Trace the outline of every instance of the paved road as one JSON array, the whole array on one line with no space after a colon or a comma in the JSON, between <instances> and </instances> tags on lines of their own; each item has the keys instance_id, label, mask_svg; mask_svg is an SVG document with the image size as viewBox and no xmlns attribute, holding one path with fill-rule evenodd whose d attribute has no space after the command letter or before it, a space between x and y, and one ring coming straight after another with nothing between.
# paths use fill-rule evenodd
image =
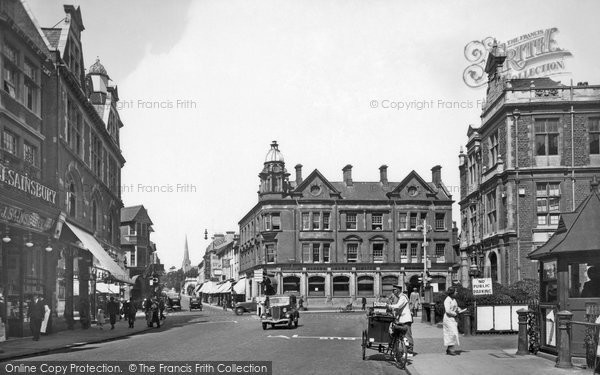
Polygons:
<instances>
[{"instance_id":1,"label":"paved road","mask_svg":"<svg viewBox=\"0 0 600 375\"><path fill-rule=\"evenodd\" d=\"M191 315L190 323L176 323L169 318L161 329L111 342L83 346L68 352L32 358L37 361L94 359L101 360L130 360L151 361L155 360L236 361L273 361L273 374L400 374L404 373L375 351L369 350L367 360L362 361L361 336L364 314L333 314L321 313L301 314L300 323L298 329L276 328L263 330L257 316L245 314L237 317L232 311L224 311L205 306L204 311L182 312L177 314Z\"/></svg>"}]
</instances>

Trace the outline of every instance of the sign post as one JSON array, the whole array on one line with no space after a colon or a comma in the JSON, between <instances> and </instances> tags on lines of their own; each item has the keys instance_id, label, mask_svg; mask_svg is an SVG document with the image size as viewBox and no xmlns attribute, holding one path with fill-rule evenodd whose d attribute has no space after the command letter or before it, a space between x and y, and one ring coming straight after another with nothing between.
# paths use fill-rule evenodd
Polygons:
<instances>
[{"instance_id":1,"label":"sign post","mask_svg":"<svg viewBox=\"0 0 600 375\"><path fill-rule=\"evenodd\" d=\"M474 296L481 295L489 295L493 294L492 282L492 278L472 278L472 292ZM475 315L477 318L477 305L475 299L474 303Z\"/></svg>"}]
</instances>

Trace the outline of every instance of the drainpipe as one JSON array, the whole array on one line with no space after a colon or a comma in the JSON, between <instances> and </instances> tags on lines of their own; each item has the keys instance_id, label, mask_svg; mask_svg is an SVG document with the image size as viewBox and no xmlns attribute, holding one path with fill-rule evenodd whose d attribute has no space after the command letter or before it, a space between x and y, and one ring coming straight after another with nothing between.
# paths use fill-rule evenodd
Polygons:
<instances>
[{"instance_id":1,"label":"drainpipe","mask_svg":"<svg viewBox=\"0 0 600 375\"><path fill-rule=\"evenodd\" d=\"M519 176L519 166L518 139L518 121L520 117L520 112L517 108L513 112L513 116L515 123L515 154L516 162L515 160L516 179L515 184L516 182L516 224L517 246L517 281L521 281L521 262L520 239L520 215L519 204L520 196L519 187L520 183ZM509 283L511 282L509 274ZM508 268L510 271L510 266Z\"/></svg>"},{"instance_id":2,"label":"drainpipe","mask_svg":"<svg viewBox=\"0 0 600 375\"><path fill-rule=\"evenodd\" d=\"M571 104L570 108L571 126L571 167L572 171L571 172L572 194L572 211L575 211L575 176L574 153L574 118L573 95L573 82L571 78L570 91L570 100Z\"/></svg>"}]
</instances>

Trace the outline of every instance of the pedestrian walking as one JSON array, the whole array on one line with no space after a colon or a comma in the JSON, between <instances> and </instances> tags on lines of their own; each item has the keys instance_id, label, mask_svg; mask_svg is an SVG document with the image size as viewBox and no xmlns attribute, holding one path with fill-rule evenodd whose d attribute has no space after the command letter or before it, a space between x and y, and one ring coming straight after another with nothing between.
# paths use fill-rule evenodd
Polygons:
<instances>
[{"instance_id":1,"label":"pedestrian walking","mask_svg":"<svg viewBox=\"0 0 600 375\"><path fill-rule=\"evenodd\" d=\"M111 296L109 301L107 305L107 312L109 316L109 320L111 325L111 330L113 330L116 322L116 318L119 312L119 305L115 298Z\"/></svg>"},{"instance_id":2,"label":"pedestrian walking","mask_svg":"<svg viewBox=\"0 0 600 375\"><path fill-rule=\"evenodd\" d=\"M128 301L124 303L124 308L123 306L124 313L129 325L129 328L134 328L134 325L136 317L137 309L134 303L130 298Z\"/></svg>"},{"instance_id":3,"label":"pedestrian walking","mask_svg":"<svg viewBox=\"0 0 600 375\"><path fill-rule=\"evenodd\" d=\"M33 337L33 341L39 341L40 335L40 331L45 312L42 296L35 294L29 306L28 314L30 321L30 327Z\"/></svg>"},{"instance_id":4,"label":"pedestrian walking","mask_svg":"<svg viewBox=\"0 0 600 375\"><path fill-rule=\"evenodd\" d=\"M160 315L159 319L161 320L166 319L166 316L164 315L165 307L164 297L161 297L159 300L159 309Z\"/></svg>"},{"instance_id":5,"label":"pedestrian walking","mask_svg":"<svg viewBox=\"0 0 600 375\"><path fill-rule=\"evenodd\" d=\"M444 346L448 347L445 354L453 356L459 354L454 350L454 346L460 345L459 340L458 332L457 315L467 310L465 309L459 309L456 299L457 290L453 287L450 287L447 291L448 295L444 302L444 307L445 313L443 319L443 336Z\"/></svg>"},{"instance_id":6,"label":"pedestrian walking","mask_svg":"<svg viewBox=\"0 0 600 375\"><path fill-rule=\"evenodd\" d=\"M413 290L410 295L409 298L409 305L413 316L416 317L421 303L420 293L419 295L417 288L413 288Z\"/></svg>"},{"instance_id":7,"label":"pedestrian walking","mask_svg":"<svg viewBox=\"0 0 600 375\"><path fill-rule=\"evenodd\" d=\"M367 301L366 297L363 296L361 300L362 304L362 310L364 311L366 308Z\"/></svg>"},{"instance_id":8,"label":"pedestrian walking","mask_svg":"<svg viewBox=\"0 0 600 375\"><path fill-rule=\"evenodd\" d=\"M105 322L105 318L104 311L102 308L99 308L97 312L96 323L97 327L99 327L99 329L103 330L103 326Z\"/></svg>"}]
</instances>

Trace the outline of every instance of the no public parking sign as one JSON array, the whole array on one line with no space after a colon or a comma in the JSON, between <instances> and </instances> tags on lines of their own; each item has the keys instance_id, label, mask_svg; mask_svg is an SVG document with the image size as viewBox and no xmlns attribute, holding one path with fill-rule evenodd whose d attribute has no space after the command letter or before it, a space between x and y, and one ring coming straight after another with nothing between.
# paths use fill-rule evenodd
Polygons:
<instances>
[{"instance_id":1,"label":"no public parking sign","mask_svg":"<svg viewBox=\"0 0 600 375\"><path fill-rule=\"evenodd\" d=\"M474 278L472 283L472 287L473 295L489 295L493 294L492 287L492 279L490 278L484 278L476 279Z\"/></svg>"}]
</instances>

